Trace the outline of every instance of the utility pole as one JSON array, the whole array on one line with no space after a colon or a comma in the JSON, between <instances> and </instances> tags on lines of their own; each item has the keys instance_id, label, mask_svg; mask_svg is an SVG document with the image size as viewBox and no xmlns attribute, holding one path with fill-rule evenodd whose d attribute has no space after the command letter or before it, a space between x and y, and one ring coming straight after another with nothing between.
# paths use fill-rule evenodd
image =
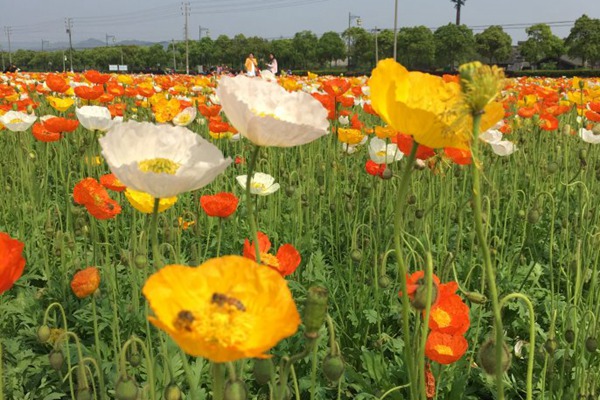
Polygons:
<instances>
[{"instance_id":1,"label":"utility pole","mask_svg":"<svg viewBox=\"0 0 600 400\"><path fill-rule=\"evenodd\" d=\"M398 17L397 19L398 11L398 0L395 0L394 17L394 32L393 53L393 58L396 62L397 58L397 46L398 30L397 25L398 27Z\"/></svg>"},{"instance_id":2,"label":"utility pole","mask_svg":"<svg viewBox=\"0 0 600 400\"><path fill-rule=\"evenodd\" d=\"M172 39L173 59L173 69L175 73L176 71L176 62L175 45L175 41L176 40Z\"/></svg>"},{"instance_id":3,"label":"utility pole","mask_svg":"<svg viewBox=\"0 0 600 400\"><path fill-rule=\"evenodd\" d=\"M66 32L68 34L69 38L69 48L70 68L71 72L73 72L73 60L72 33L72 18L65 18L65 22Z\"/></svg>"},{"instance_id":4,"label":"utility pole","mask_svg":"<svg viewBox=\"0 0 600 400\"><path fill-rule=\"evenodd\" d=\"M350 65L350 53L351 39L351 35L349 31L351 27L352 20L356 19L356 24L357 26L361 26L362 22L360 16L356 15L354 15L350 12L349 11L348 28L348 41L347 45L348 51L348 58L347 56L348 64L347 66L349 69Z\"/></svg>"},{"instance_id":5,"label":"utility pole","mask_svg":"<svg viewBox=\"0 0 600 400\"><path fill-rule=\"evenodd\" d=\"M378 34L380 30L376 26L373 31L375 34L375 66L377 66L379 60L378 47Z\"/></svg>"},{"instance_id":6,"label":"utility pole","mask_svg":"<svg viewBox=\"0 0 600 400\"><path fill-rule=\"evenodd\" d=\"M188 40L189 36L188 23L188 19L190 12L190 3L188 2L183 2L182 5L182 9L184 16L184 34L186 54L186 74L189 74L189 45Z\"/></svg>"},{"instance_id":7,"label":"utility pole","mask_svg":"<svg viewBox=\"0 0 600 400\"><path fill-rule=\"evenodd\" d=\"M2 66L2 71L4 71L6 69L4 55L4 50L3 52L2 47L0 44L0 50Z\"/></svg>"},{"instance_id":8,"label":"utility pole","mask_svg":"<svg viewBox=\"0 0 600 400\"><path fill-rule=\"evenodd\" d=\"M46 46L49 47L49 41L45 40L42 39L41 42L41 50L43 53L44 49L44 45L48 45Z\"/></svg>"},{"instance_id":9,"label":"utility pole","mask_svg":"<svg viewBox=\"0 0 600 400\"><path fill-rule=\"evenodd\" d=\"M10 26L5 26L4 29L5 33L7 37L8 43L8 50L9 64L13 65L12 64L11 45L11 39L12 27Z\"/></svg>"}]
</instances>

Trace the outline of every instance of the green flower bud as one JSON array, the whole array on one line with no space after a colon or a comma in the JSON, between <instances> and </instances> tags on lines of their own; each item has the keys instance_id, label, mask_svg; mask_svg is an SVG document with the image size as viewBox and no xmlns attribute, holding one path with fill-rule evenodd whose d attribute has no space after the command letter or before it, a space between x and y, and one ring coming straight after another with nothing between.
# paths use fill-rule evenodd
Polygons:
<instances>
[{"instance_id":1,"label":"green flower bud","mask_svg":"<svg viewBox=\"0 0 600 400\"><path fill-rule=\"evenodd\" d=\"M143 254L137 254L134 259L134 263L137 268L142 269L146 267L147 265L147 257Z\"/></svg>"},{"instance_id":2,"label":"green flower bud","mask_svg":"<svg viewBox=\"0 0 600 400\"><path fill-rule=\"evenodd\" d=\"M417 310L421 311L427 309L427 287L424 281L419 285L414 294L413 298L411 300L411 305ZM438 292L436 285L432 283L431 292L431 305L437 300Z\"/></svg>"},{"instance_id":3,"label":"green flower bud","mask_svg":"<svg viewBox=\"0 0 600 400\"><path fill-rule=\"evenodd\" d=\"M597 351L598 347L598 342L596 338L594 337L588 337L585 342L585 346L587 351L591 353L595 353Z\"/></svg>"},{"instance_id":4,"label":"green flower bud","mask_svg":"<svg viewBox=\"0 0 600 400\"><path fill-rule=\"evenodd\" d=\"M330 354L324 359L322 367L323 368L323 372L327 379L333 382L337 382L344 373L345 365L342 359L339 355L334 356Z\"/></svg>"},{"instance_id":5,"label":"green flower bud","mask_svg":"<svg viewBox=\"0 0 600 400\"><path fill-rule=\"evenodd\" d=\"M76 396L76 400L91 400L94 398L93 394L91 390L88 386L84 387L81 387L77 389Z\"/></svg>"},{"instance_id":6,"label":"green flower bud","mask_svg":"<svg viewBox=\"0 0 600 400\"><path fill-rule=\"evenodd\" d=\"M51 335L51 332L49 326L45 324L39 327L37 331L37 335L38 339L41 343L46 343L49 339Z\"/></svg>"},{"instance_id":7,"label":"green flower bud","mask_svg":"<svg viewBox=\"0 0 600 400\"><path fill-rule=\"evenodd\" d=\"M166 387L164 393L164 400L181 400L182 398L182 393L178 386L176 384L172 383Z\"/></svg>"},{"instance_id":8,"label":"green flower bud","mask_svg":"<svg viewBox=\"0 0 600 400\"><path fill-rule=\"evenodd\" d=\"M575 339L575 332L571 329L567 329L564 334L564 337L567 343L571 344L574 343Z\"/></svg>"},{"instance_id":9,"label":"green flower bud","mask_svg":"<svg viewBox=\"0 0 600 400\"><path fill-rule=\"evenodd\" d=\"M531 224L535 224L539 221L540 217L540 212L536 209L531 209L528 214L527 217L529 223Z\"/></svg>"},{"instance_id":10,"label":"green flower bud","mask_svg":"<svg viewBox=\"0 0 600 400\"><path fill-rule=\"evenodd\" d=\"M389 287L391 283L391 279L387 275L383 275L378 278L378 283L380 288L384 289Z\"/></svg>"},{"instance_id":11,"label":"green flower bud","mask_svg":"<svg viewBox=\"0 0 600 400\"><path fill-rule=\"evenodd\" d=\"M61 370L62 367L64 362L64 356L61 349L54 349L50 352L49 357L49 363L52 368L57 371Z\"/></svg>"},{"instance_id":12,"label":"green flower bud","mask_svg":"<svg viewBox=\"0 0 600 400\"><path fill-rule=\"evenodd\" d=\"M322 287L314 286L309 288L305 305L304 312L305 336L308 338L314 339L318 337L318 332L324 321L327 313L328 293L327 289Z\"/></svg>"},{"instance_id":13,"label":"green flower bud","mask_svg":"<svg viewBox=\"0 0 600 400\"><path fill-rule=\"evenodd\" d=\"M548 354L553 355L558 347L558 343L555 338L548 338L544 344L544 347Z\"/></svg>"},{"instance_id":14,"label":"green flower bud","mask_svg":"<svg viewBox=\"0 0 600 400\"><path fill-rule=\"evenodd\" d=\"M490 375L495 375L496 371L496 357L495 340L489 339L483 343L479 351L478 357L479 359L479 363L485 372ZM503 341L502 346L502 358L500 363L502 371L507 371L510 366L512 356L510 351L507 345Z\"/></svg>"},{"instance_id":15,"label":"green flower bud","mask_svg":"<svg viewBox=\"0 0 600 400\"><path fill-rule=\"evenodd\" d=\"M134 378L129 376L120 376L115 386L115 399L120 400L136 400L139 391L138 386Z\"/></svg>"},{"instance_id":16,"label":"green flower bud","mask_svg":"<svg viewBox=\"0 0 600 400\"><path fill-rule=\"evenodd\" d=\"M360 250L356 249L355 249L351 252L350 256L352 260L356 262L360 262L362 259L362 253Z\"/></svg>"},{"instance_id":17,"label":"green flower bud","mask_svg":"<svg viewBox=\"0 0 600 400\"><path fill-rule=\"evenodd\" d=\"M488 300L486 296L480 293L476 292L467 292L466 294L465 292L465 297L473 303L478 304L485 304Z\"/></svg>"},{"instance_id":18,"label":"green flower bud","mask_svg":"<svg viewBox=\"0 0 600 400\"><path fill-rule=\"evenodd\" d=\"M273 372L273 364L271 359L255 359L254 364L253 375L255 380L259 385L263 385L267 384L270 380Z\"/></svg>"},{"instance_id":19,"label":"green flower bud","mask_svg":"<svg viewBox=\"0 0 600 400\"><path fill-rule=\"evenodd\" d=\"M224 400L245 400L247 397L247 390L245 385L243 381L239 380L235 380L233 381L228 381L225 388L224 395Z\"/></svg>"},{"instance_id":20,"label":"green flower bud","mask_svg":"<svg viewBox=\"0 0 600 400\"><path fill-rule=\"evenodd\" d=\"M386 167L383 171L381 175L381 178L385 180L388 180L392 178L393 177L393 173L390 168L386 166Z\"/></svg>"}]
</instances>

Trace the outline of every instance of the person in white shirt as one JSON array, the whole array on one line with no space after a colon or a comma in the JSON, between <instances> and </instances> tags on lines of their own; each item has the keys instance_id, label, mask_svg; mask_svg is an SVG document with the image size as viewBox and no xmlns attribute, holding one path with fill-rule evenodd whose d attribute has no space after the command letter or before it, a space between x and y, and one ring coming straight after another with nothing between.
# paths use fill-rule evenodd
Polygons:
<instances>
[{"instance_id":1,"label":"person in white shirt","mask_svg":"<svg viewBox=\"0 0 600 400\"><path fill-rule=\"evenodd\" d=\"M278 71L278 64L276 59L272 53L270 53L269 56L269 63L267 63L268 70L271 72L275 75L277 75Z\"/></svg>"}]
</instances>

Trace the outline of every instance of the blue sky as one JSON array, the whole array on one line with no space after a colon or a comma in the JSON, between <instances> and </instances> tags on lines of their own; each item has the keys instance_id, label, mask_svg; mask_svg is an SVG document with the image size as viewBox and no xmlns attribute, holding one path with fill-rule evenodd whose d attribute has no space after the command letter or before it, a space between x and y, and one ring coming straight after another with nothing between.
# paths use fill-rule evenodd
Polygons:
<instances>
[{"instance_id":1,"label":"blue sky","mask_svg":"<svg viewBox=\"0 0 600 400\"><path fill-rule=\"evenodd\" d=\"M90 38L105 40L107 35L114 36L117 41L133 39L150 41L179 40L184 38L182 3L164 0L8 0L10 6L5 6L0 17L0 27L10 26L12 43L49 41L54 42L66 42L65 17L72 17L72 30L74 43ZM349 15L354 26L359 16L364 28L392 28L394 23L394 0L189 0L189 38L198 39L200 26L207 29L212 38L224 33L231 37L239 33L249 36L259 36L267 38L290 37L301 30L310 30L319 35L327 31L341 32L348 27ZM505 25L515 42L527 38L523 26L540 22L552 22L553 32L562 38L568 35L572 22L584 13L593 18L600 18L600 1L588 0L550 1L546 0L467 0L462 13L462 22L478 31L491 24ZM455 11L450 0L398 0L398 26L424 25L433 28L455 21ZM2 48L7 49L7 36L4 28L0 37Z\"/></svg>"}]
</instances>

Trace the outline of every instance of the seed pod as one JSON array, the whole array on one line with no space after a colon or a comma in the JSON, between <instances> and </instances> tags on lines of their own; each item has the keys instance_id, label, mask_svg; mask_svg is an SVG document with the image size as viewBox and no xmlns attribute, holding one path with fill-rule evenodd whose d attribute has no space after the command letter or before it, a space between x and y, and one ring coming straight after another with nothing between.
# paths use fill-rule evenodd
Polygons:
<instances>
[{"instance_id":1,"label":"seed pod","mask_svg":"<svg viewBox=\"0 0 600 400\"><path fill-rule=\"evenodd\" d=\"M138 386L134 378L129 376L120 376L115 386L115 399L120 400L136 400L139 391Z\"/></svg>"},{"instance_id":2,"label":"seed pod","mask_svg":"<svg viewBox=\"0 0 600 400\"><path fill-rule=\"evenodd\" d=\"M61 370L62 367L64 362L64 356L61 349L54 349L50 352L49 357L49 363L52 368L57 371Z\"/></svg>"},{"instance_id":3,"label":"seed pod","mask_svg":"<svg viewBox=\"0 0 600 400\"><path fill-rule=\"evenodd\" d=\"M233 381L228 381L225 388L224 395L224 400L246 400L247 396L247 390L245 385L243 381L239 380L235 380Z\"/></svg>"},{"instance_id":4,"label":"seed pod","mask_svg":"<svg viewBox=\"0 0 600 400\"><path fill-rule=\"evenodd\" d=\"M329 381L333 382L337 382L343 374L345 369L345 365L342 359L339 355L334 356L330 354L324 359L322 367L325 376Z\"/></svg>"},{"instance_id":5,"label":"seed pod","mask_svg":"<svg viewBox=\"0 0 600 400\"><path fill-rule=\"evenodd\" d=\"M410 194L407 199L407 203L410 205L415 205L417 200L415 195L414 194Z\"/></svg>"},{"instance_id":6,"label":"seed pod","mask_svg":"<svg viewBox=\"0 0 600 400\"><path fill-rule=\"evenodd\" d=\"M38 339L41 343L46 343L49 339L51 335L51 332L49 326L45 324L39 327L37 331L37 335Z\"/></svg>"},{"instance_id":7,"label":"seed pod","mask_svg":"<svg viewBox=\"0 0 600 400\"><path fill-rule=\"evenodd\" d=\"M270 382L273 372L273 363L271 359L255 359L254 362L253 376L256 382L260 385L264 385Z\"/></svg>"},{"instance_id":8,"label":"seed pod","mask_svg":"<svg viewBox=\"0 0 600 400\"><path fill-rule=\"evenodd\" d=\"M176 384L172 383L165 388L164 395L164 400L181 400L182 398L182 393L178 386Z\"/></svg>"},{"instance_id":9,"label":"seed pod","mask_svg":"<svg viewBox=\"0 0 600 400\"><path fill-rule=\"evenodd\" d=\"M318 332L324 321L327 313L328 291L325 287L314 286L309 288L305 305L304 312L305 335L307 338L314 339L318 337Z\"/></svg>"},{"instance_id":10,"label":"seed pod","mask_svg":"<svg viewBox=\"0 0 600 400\"><path fill-rule=\"evenodd\" d=\"M479 363L485 372L490 375L495 375L496 371L496 359L495 340L489 339L483 343L479 351L478 357L479 359ZM502 346L502 352L501 367L503 372L507 371L510 366L511 362L511 353L507 345L503 341Z\"/></svg>"},{"instance_id":11,"label":"seed pod","mask_svg":"<svg viewBox=\"0 0 600 400\"><path fill-rule=\"evenodd\" d=\"M424 215L424 210L420 209L419 209L415 211L415 217L418 219L422 219Z\"/></svg>"}]
</instances>

